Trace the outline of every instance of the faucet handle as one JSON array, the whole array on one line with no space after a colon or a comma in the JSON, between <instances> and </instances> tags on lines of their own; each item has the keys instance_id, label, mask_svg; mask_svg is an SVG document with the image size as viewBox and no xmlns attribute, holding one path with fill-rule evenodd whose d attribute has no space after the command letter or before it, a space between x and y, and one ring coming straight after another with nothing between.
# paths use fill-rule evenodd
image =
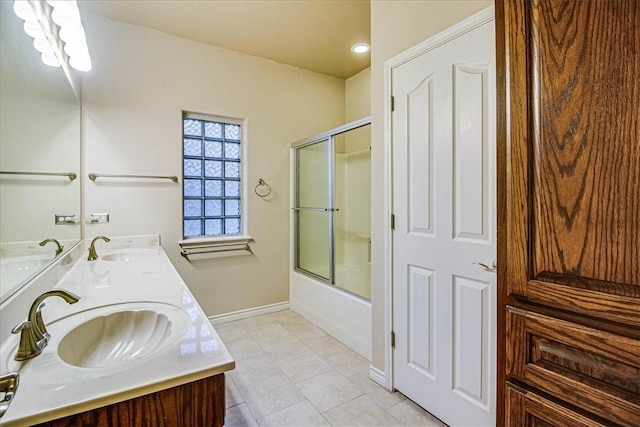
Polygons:
<instances>
[{"instance_id":1,"label":"faucet handle","mask_svg":"<svg viewBox=\"0 0 640 427\"><path fill-rule=\"evenodd\" d=\"M27 321L23 321L23 322L15 326L11 331L12 334L16 334L20 333L25 330L27 330L32 327L31 322Z\"/></svg>"},{"instance_id":2,"label":"faucet handle","mask_svg":"<svg viewBox=\"0 0 640 427\"><path fill-rule=\"evenodd\" d=\"M38 307L36 312L35 321L35 326L42 336L47 342L50 340L51 336L48 332L44 323L41 310L45 305L44 301L43 303L42 302Z\"/></svg>"},{"instance_id":3,"label":"faucet handle","mask_svg":"<svg viewBox=\"0 0 640 427\"><path fill-rule=\"evenodd\" d=\"M26 360L34 357L41 353L47 343L47 342L44 338L38 339L34 332L35 325L31 322L27 320L13 328L11 332L14 334L20 333L20 340L18 350L15 357L16 361Z\"/></svg>"}]
</instances>

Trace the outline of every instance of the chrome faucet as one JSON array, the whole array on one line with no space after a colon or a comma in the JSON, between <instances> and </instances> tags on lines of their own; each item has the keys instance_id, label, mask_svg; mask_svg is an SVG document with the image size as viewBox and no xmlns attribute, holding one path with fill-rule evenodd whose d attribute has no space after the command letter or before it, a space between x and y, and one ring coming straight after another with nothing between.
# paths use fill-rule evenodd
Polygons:
<instances>
[{"instance_id":1,"label":"chrome faucet","mask_svg":"<svg viewBox=\"0 0 640 427\"><path fill-rule=\"evenodd\" d=\"M56 244L57 246L57 250L56 248L55 255L56 257L61 254L64 248L56 239L52 238L48 238L39 243L39 246L44 247L47 243L52 242Z\"/></svg>"},{"instance_id":2,"label":"chrome faucet","mask_svg":"<svg viewBox=\"0 0 640 427\"><path fill-rule=\"evenodd\" d=\"M44 293L35 299L29 311L28 319L12 329L13 334L21 333L20 341L15 360L20 361L32 358L40 354L50 339L50 335L47 331L42 317L41 310L44 305L44 300L52 296L57 296L63 298L68 304L73 304L79 301L80 297L73 294L67 291L59 289L60 290L52 290Z\"/></svg>"},{"instance_id":3,"label":"chrome faucet","mask_svg":"<svg viewBox=\"0 0 640 427\"><path fill-rule=\"evenodd\" d=\"M89 250L89 254L87 260L90 261L94 261L98 259L98 257L97 253L95 249L95 245L96 241L100 239L105 241L106 242L110 242L110 238L103 236L96 236L92 241Z\"/></svg>"}]
</instances>

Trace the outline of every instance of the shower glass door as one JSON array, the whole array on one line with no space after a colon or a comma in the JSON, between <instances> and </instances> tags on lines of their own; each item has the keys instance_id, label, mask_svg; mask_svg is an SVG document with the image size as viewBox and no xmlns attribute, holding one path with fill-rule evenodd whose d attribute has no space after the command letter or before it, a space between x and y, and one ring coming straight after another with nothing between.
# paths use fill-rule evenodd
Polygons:
<instances>
[{"instance_id":1,"label":"shower glass door","mask_svg":"<svg viewBox=\"0 0 640 427\"><path fill-rule=\"evenodd\" d=\"M334 207L334 240L333 281L336 286L344 290L367 299L371 298L371 276L370 272L371 252L370 211L371 201L371 161L370 146L371 136L370 125L366 125L333 135L334 153Z\"/></svg>"},{"instance_id":2,"label":"shower glass door","mask_svg":"<svg viewBox=\"0 0 640 427\"><path fill-rule=\"evenodd\" d=\"M370 166L370 118L364 118L292 144L295 170L295 182L293 211L295 255L295 270L361 298L370 299L371 266L370 207L371 203Z\"/></svg>"},{"instance_id":3,"label":"shower glass door","mask_svg":"<svg viewBox=\"0 0 640 427\"><path fill-rule=\"evenodd\" d=\"M332 139L328 138L297 148L295 157L296 165L295 219L296 229L296 268L328 281L333 282L333 269L332 265L333 253L332 241L333 225L333 154Z\"/></svg>"}]
</instances>

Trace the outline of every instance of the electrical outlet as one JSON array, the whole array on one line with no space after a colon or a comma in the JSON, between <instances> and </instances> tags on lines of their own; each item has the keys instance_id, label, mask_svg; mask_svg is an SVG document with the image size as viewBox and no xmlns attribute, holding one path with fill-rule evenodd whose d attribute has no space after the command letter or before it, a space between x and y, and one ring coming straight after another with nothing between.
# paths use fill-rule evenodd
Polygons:
<instances>
[{"instance_id":1,"label":"electrical outlet","mask_svg":"<svg viewBox=\"0 0 640 427\"><path fill-rule=\"evenodd\" d=\"M69 225L76 224L77 220L75 214L55 214L55 224L58 225Z\"/></svg>"},{"instance_id":2,"label":"electrical outlet","mask_svg":"<svg viewBox=\"0 0 640 427\"><path fill-rule=\"evenodd\" d=\"M88 221L88 223L93 223L91 224L100 223L109 223L109 214L107 213L92 213Z\"/></svg>"}]
</instances>

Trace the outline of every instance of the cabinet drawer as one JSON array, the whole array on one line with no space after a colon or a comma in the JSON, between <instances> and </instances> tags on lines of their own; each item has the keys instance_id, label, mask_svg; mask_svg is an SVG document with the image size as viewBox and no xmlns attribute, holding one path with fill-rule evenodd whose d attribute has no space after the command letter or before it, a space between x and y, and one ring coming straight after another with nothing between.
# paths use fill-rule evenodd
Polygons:
<instances>
[{"instance_id":1,"label":"cabinet drawer","mask_svg":"<svg viewBox=\"0 0 640 427\"><path fill-rule=\"evenodd\" d=\"M507 306L507 362L507 374L536 387L557 398L621 425L640 426L640 341L532 312Z\"/></svg>"},{"instance_id":2,"label":"cabinet drawer","mask_svg":"<svg viewBox=\"0 0 640 427\"><path fill-rule=\"evenodd\" d=\"M562 426L585 427L602 427L606 425L548 400L536 394L508 386L506 400L506 423L507 427L545 427Z\"/></svg>"}]
</instances>

